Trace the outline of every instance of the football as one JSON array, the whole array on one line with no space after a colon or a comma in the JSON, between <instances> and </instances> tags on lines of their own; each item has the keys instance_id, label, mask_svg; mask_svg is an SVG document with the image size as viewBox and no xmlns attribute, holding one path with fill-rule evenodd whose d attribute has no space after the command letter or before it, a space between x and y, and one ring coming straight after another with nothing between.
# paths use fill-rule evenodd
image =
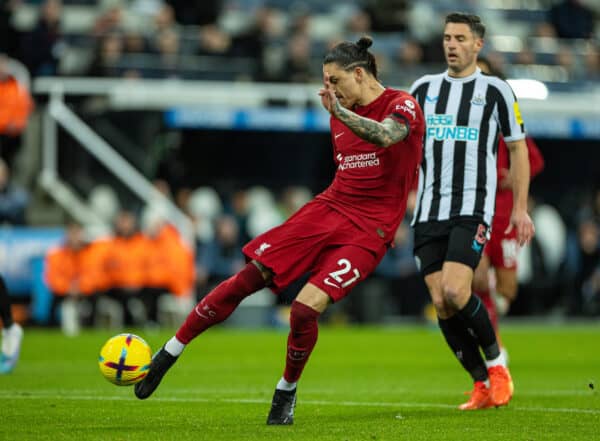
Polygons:
<instances>
[{"instance_id":1,"label":"football","mask_svg":"<svg viewBox=\"0 0 600 441\"><path fill-rule=\"evenodd\" d=\"M101 349L98 362L100 371L105 378L113 384L121 386L132 385L140 381L147 375L150 365L152 355L150 346L140 336L125 333L114 336L105 343Z\"/></svg>"}]
</instances>

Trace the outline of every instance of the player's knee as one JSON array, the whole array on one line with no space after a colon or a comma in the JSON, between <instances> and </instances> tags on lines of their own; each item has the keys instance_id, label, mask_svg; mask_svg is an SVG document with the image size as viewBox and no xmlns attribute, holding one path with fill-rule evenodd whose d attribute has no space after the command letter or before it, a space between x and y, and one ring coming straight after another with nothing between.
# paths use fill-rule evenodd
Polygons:
<instances>
[{"instance_id":1,"label":"player's knee","mask_svg":"<svg viewBox=\"0 0 600 441\"><path fill-rule=\"evenodd\" d=\"M316 326L318 317L320 313L307 305L298 301L293 301L290 312L290 326L292 330L309 326Z\"/></svg>"},{"instance_id":2,"label":"player's knee","mask_svg":"<svg viewBox=\"0 0 600 441\"><path fill-rule=\"evenodd\" d=\"M459 310L466 302L470 294L470 289L466 289L459 284L454 283L450 282L444 282L442 286L444 300L446 304L456 310Z\"/></svg>"},{"instance_id":3,"label":"player's knee","mask_svg":"<svg viewBox=\"0 0 600 441\"><path fill-rule=\"evenodd\" d=\"M432 303L436 311L437 315L441 318L446 318L453 314L452 313L451 308L449 308L443 297L438 297L440 298L432 298Z\"/></svg>"}]
</instances>

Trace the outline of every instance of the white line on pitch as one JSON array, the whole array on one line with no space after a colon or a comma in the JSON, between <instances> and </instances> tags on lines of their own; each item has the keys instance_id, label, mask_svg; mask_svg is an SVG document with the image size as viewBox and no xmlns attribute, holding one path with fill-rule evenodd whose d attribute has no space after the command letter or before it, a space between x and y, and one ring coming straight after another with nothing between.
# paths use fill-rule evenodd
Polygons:
<instances>
[{"instance_id":1,"label":"white line on pitch","mask_svg":"<svg viewBox=\"0 0 600 441\"><path fill-rule=\"evenodd\" d=\"M456 409L455 405L436 403L392 402L368 402L346 401L324 400L302 400L301 405L326 405L349 406L380 407L436 408L447 409ZM88 401L86 400L119 401L132 401L134 397L118 396L69 395L56 394L32 393L25 392L21 394L15 393L0 392L0 397L11 399L37 399L46 398ZM157 397L150 401L167 402L186 402L209 403L218 403L220 402L238 404L269 404L271 400L261 399L227 398L204 398L192 397L188 398L174 397ZM600 415L600 409L566 408L537 407L510 406L510 409L519 411L540 412L565 413L576 413L583 414Z\"/></svg>"}]
</instances>

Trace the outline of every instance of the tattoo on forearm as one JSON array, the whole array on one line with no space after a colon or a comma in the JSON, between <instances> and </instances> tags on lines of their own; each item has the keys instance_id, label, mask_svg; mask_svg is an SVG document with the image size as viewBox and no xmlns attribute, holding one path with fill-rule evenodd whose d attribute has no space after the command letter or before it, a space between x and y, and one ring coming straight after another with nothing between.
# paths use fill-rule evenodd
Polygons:
<instances>
[{"instance_id":1,"label":"tattoo on forearm","mask_svg":"<svg viewBox=\"0 0 600 441\"><path fill-rule=\"evenodd\" d=\"M378 146L387 147L398 142L403 140L408 134L408 130L407 125L390 118L386 118L381 122L362 117L351 111L342 107L337 101L334 110L334 116L344 123L351 131L361 138Z\"/></svg>"}]
</instances>

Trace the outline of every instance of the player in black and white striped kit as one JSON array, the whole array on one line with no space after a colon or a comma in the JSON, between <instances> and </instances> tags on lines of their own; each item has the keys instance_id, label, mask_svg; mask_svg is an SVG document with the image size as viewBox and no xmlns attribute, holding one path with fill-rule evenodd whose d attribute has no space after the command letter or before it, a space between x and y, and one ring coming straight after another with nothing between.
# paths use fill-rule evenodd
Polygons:
<instances>
[{"instance_id":1,"label":"player in black and white striped kit","mask_svg":"<svg viewBox=\"0 0 600 441\"><path fill-rule=\"evenodd\" d=\"M506 405L512 397L513 383L498 345L489 317L479 298L471 293L471 283L489 232L494 210L496 186L496 151L499 133L503 136L510 151L511 173L514 183L514 205L509 228L516 228L520 245L527 243L534 235L534 227L526 211L529 177L529 166L524 127L516 99L509 85L498 78L482 74L476 65L478 52L482 49L485 29L478 16L453 12L447 16L443 42L448 70L440 74L423 76L412 85L411 92L423 109L426 121L426 132L414 220L415 234L415 256L423 274L438 316L439 325L448 344L475 382L471 398L458 408L468 410Z\"/></svg>"}]
</instances>

